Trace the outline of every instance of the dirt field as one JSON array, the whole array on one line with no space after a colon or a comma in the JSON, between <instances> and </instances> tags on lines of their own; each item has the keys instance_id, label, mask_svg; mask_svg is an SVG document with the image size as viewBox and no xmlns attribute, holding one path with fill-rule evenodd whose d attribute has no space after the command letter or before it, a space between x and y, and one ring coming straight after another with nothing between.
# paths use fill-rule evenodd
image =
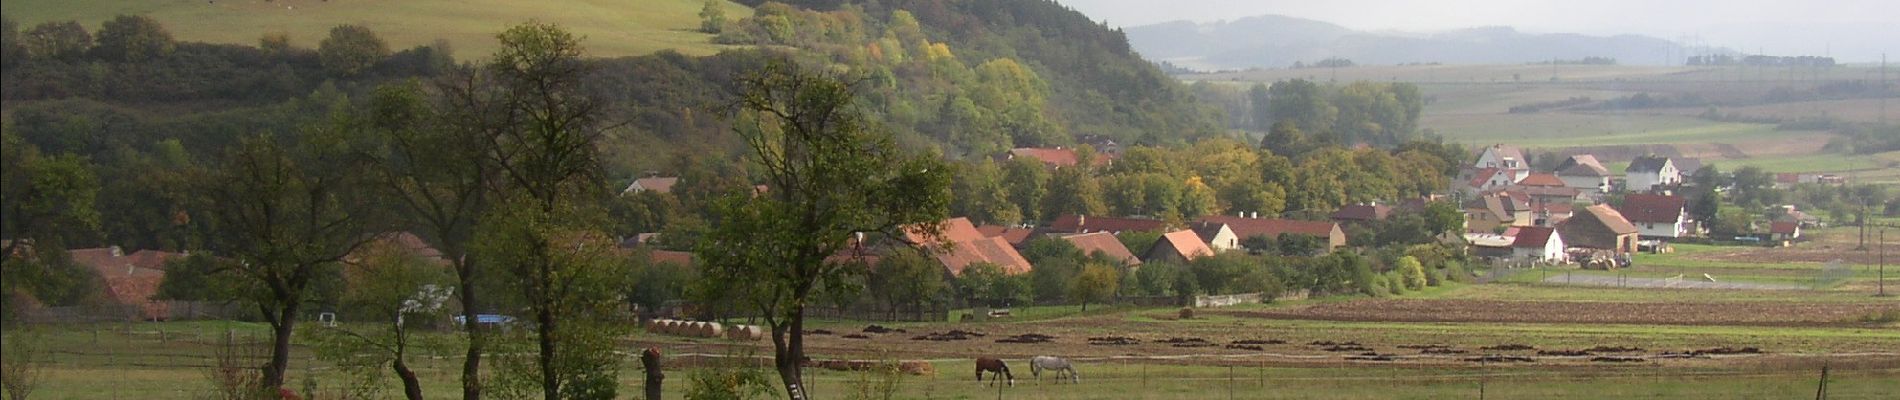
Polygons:
<instances>
[{"instance_id":1,"label":"dirt field","mask_svg":"<svg viewBox=\"0 0 1900 400\"><path fill-rule=\"evenodd\" d=\"M1688 302L1666 303L1446 300L1365 299L1274 310L1229 312L1225 314L1248 318L1303 319L1338 321L1551 323L1682 325L1781 326L1856 326L1854 319L1871 312L1900 308L1900 302L1889 304L1790 303L1768 302L1744 303L1702 303Z\"/></svg>"}]
</instances>

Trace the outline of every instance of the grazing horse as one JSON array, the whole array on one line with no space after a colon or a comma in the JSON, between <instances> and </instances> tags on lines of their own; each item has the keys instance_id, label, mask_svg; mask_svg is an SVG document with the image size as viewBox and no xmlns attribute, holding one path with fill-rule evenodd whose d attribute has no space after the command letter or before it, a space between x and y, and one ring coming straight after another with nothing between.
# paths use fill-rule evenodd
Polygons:
<instances>
[{"instance_id":1,"label":"grazing horse","mask_svg":"<svg viewBox=\"0 0 1900 400\"><path fill-rule=\"evenodd\" d=\"M1007 379L1008 386L1013 386L1014 379L1008 367L1003 360L996 358L983 357L976 359L976 366L975 373L977 381L981 382L985 372L992 372L992 385L996 380Z\"/></svg>"},{"instance_id":2,"label":"grazing horse","mask_svg":"<svg viewBox=\"0 0 1900 400\"><path fill-rule=\"evenodd\" d=\"M1030 363L1032 370L1032 375L1039 381L1041 372L1045 370L1050 371L1055 374L1055 378L1059 381L1065 371L1071 379L1073 383L1079 383L1079 375L1070 361L1062 358L1050 356L1036 356L1031 358Z\"/></svg>"}]
</instances>

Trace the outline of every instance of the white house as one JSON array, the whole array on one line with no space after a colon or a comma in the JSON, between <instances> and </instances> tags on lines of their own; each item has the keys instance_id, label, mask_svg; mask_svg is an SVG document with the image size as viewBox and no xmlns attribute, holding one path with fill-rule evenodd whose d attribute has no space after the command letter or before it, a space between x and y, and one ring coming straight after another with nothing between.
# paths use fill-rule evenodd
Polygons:
<instances>
[{"instance_id":1,"label":"white house","mask_svg":"<svg viewBox=\"0 0 1900 400\"><path fill-rule=\"evenodd\" d=\"M1496 144L1486 148L1482 151L1473 167L1480 169L1488 168L1511 169L1525 169L1525 158L1521 150L1513 146L1508 146L1500 144Z\"/></svg>"},{"instance_id":2,"label":"white house","mask_svg":"<svg viewBox=\"0 0 1900 400\"><path fill-rule=\"evenodd\" d=\"M1696 230L1686 211L1687 200L1680 196L1633 193L1625 196L1622 206L1618 210L1626 219L1638 229L1639 236L1645 238L1677 238L1691 236Z\"/></svg>"},{"instance_id":3,"label":"white house","mask_svg":"<svg viewBox=\"0 0 1900 400\"><path fill-rule=\"evenodd\" d=\"M1558 264L1567 262L1566 248L1561 237L1554 228L1546 227L1521 227L1510 246L1513 258L1519 260Z\"/></svg>"},{"instance_id":4,"label":"white house","mask_svg":"<svg viewBox=\"0 0 1900 400\"><path fill-rule=\"evenodd\" d=\"M1626 177L1626 190L1633 192L1645 192L1659 186L1672 186L1681 183L1682 179L1681 173L1669 158L1651 155L1638 157L1631 162L1625 171Z\"/></svg>"},{"instance_id":5,"label":"white house","mask_svg":"<svg viewBox=\"0 0 1900 400\"><path fill-rule=\"evenodd\" d=\"M1190 229L1196 233L1208 247L1217 252L1222 252L1242 248L1237 235L1227 224L1203 221L1190 224Z\"/></svg>"}]
</instances>

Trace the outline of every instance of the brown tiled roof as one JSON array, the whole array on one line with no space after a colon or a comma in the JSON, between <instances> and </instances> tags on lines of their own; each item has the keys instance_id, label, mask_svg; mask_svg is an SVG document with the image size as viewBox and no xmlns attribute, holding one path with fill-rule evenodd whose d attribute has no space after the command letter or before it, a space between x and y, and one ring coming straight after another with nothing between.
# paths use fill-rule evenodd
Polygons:
<instances>
[{"instance_id":1,"label":"brown tiled roof","mask_svg":"<svg viewBox=\"0 0 1900 400\"><path fill-rule=\"evenodd\" d=\"M1079 159L1073 149L1063 148L1016 148L1010 150L1010 154L1015 157L1028 157L1049 165L1063 167L1076 165Z\"/></svg>"},{"instance_id":2,"label":"brown tiled roof","mask_svg":"<svg viewBox=\"0 0 1900 400\"><path fill-rule=\"evenodd\" d=\"M1511 246L1515 248L1543 248L1556 231L1552 228L1544 227L1521 227L1516 234Z\"/></svg>"},{"instance_id":3,"label":"brown tiled roof","mask_svg":"<svg viewBox=\"0 0 1900 400\"><path fill-rule=\"evenodd\" d=\"M939 235L930 235L913 228L905 229L906 239L915 244L926 244L936 242L956 243L981 239L988 237L977 229L967 218L959 217L943 221Z\"/></svg>"},{"instance_id":4,"label":"brown tiled roof","mask_svg":"<svg viewBox=\"0 0 1900 400\"><path fill-rule=\"evenodd\" d=\"M694 262L694 254L690 252L662 250L654 250L649 253L649 261L656 263L668 263L683 266L691 266Z\"/></svg>"},{"instance_id":5,"label":"brown tiled roof","mask_svg":"<svg viewBox=\"0 0 1900 400\"><path fill-rule=\"evenodd\" d=\"M1770 233L1777 234L1783 234L1792 235L1798 231L1799 223L1794 221L1778 221L1770 223Z\"/></svg>"},{"instance_id":6,"label":"brown tiled roof","mask_svg":"<svg viewBox=\"0 0 1900 400\"><path fill-rule=\"evenodd\" d=\"M1012 245L1019 245L1026 241L1030 235L1034 233L1033 229L1014 227L1008 227L997 225L982 225L975 228L986 237L1002 237Z\"/></svg>"},{"instance_id":7,"label":"brown tiled roof","mask_svg":"<svg viewBox=\"0 0 1900 400\"><path fill-rule=\"evenodd\" d=\"M648 177L638 179L634 182L645 190L660 193L670 193L671 189L678 181L679 177Z\"/></svg>"},{"instance_id":8,"label":"brown tiled roof","mask_svg":"<svg viewBox=\"0 0 1900 400\"><path fill-rule=\"evenodd\" d=\"M1128 265L1137 265L1141 263L1139 259L1126 248L1113 234L1098 232L1063 236L1063 239L1069 242L1085 254L1092 255L1096 252L1100 252L1113 259L1119 260Z\"/></svg>"},{"instance_id":9,"label":"brown tiled roof","mask_svg":"<svg viewBox=\"0 0 1900 400\"><path fill-rule=\"evenodd\" d=\"M145 319L161 319L169 315L163 304L154 302L165 274L163 266L166 261L182 257L184 254L149 250L141 250L129 256L122 254L117 246L105 248L75 249L68 252L74 262L91 268L102 278L106 297L116 303L139 306Z\"/></svg>"},{"instance_id":10,"label":"brown tiled roof","mask_svg":"<svg viewBox=\"0 0 1900 400\"><path fill-rule=\"evenodd\" d=\"M1383 220L1390 214L1392 207L1384 205L1373 205L1355 204L1344 206L1331 215L1331 219L1340 220L1372 221L1379 220Z\"/></svg>"},{"instance_id":11,"label":"brown tiled roof","mask_svg":"<svg viewBox=\"0 0 1900 400\"><path fill-rule=\"evenodd\" d=\"M1164 234L1154 245L1155 247L1166 246L1167 250L1180 257L1184 260L1191 260L1201 257L1215 254L1200 238L1193 230L1180 230ZM1148 253L1153 255L1153 249Z\"/></svg>"},{"instance_id":12,"label":"brown tiled roof","mask_svg":"<svg viewBox=\"0 0 1900 400\"><path fill-rule=\"evenodd\" d=\"M1106 232L1115 233L1134 231L1159 231L1164 228L1165 222L1160 220L1146 219L1067 215L1061 215L1050 224L1050 230L1057 232L1074 233Z\"/></svg>"},{"instance_id":13,"label":"brown tiled roof","mask_svg":"<svg viewBox=\"0 0 1900 400\"><path fill-rule=\"evenodd\" d=\"M1673 196L1646 194L1629 194L1624 198L1622 207L1617 209L1629 222L1652 223L1676 223L1682 215L1686 206L1686 199L1679 196Z\"/></svg>"},{"instance_id":14,"label":"brown tiled roof","mask_svg":"<svg viewBox=\"0 0 1900 400\"><path fill-rule=\"evenodd\" d=\"M1525 178L1515 183L1518 185L1536 187L1562 187L1566 186L1563 180L1556 175L1548 173L1531 173Z\"/></svg>"},{"instance_id":15,"label":"brown tiled roof","mask_svg":"<svg viewBox=\"0 0 1900 400\"><path fill-rule=\"evenodd\" d=\"M1472 175L1471 179L1467 182L1468 186L1475 187L1482 187L1502 169L1498 168L1483 168L1478 170Z\"/></svg>"},{"instance_id":16,"label":"brown tiled roof","mask_svg":"<svg viewBox=\"0 0 1900 400\"><path fill-rule=\"evenodd\" d=\"M1255 236L1264 236L1270 238L1277 238L1280 234L1287 233L1301 234L1322 237L1330 237L1337 224L1332 222L1306 221L1278 219L1244 218L1233 216L1207 216L1200 221L1226 224L1240 238L1249 238Z\"/></svg>"}]
</instances>

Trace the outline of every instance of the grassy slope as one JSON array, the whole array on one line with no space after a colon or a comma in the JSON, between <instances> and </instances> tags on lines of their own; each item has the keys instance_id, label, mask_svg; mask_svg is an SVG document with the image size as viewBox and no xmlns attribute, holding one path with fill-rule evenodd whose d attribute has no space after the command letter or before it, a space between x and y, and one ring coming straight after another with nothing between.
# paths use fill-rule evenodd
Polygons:
<instances>
[{"instance_id":1,"label":"grassy slope","mask_svg":"<svg viewBox=\"0 0 1900 400\"><path fill-rule=\"evenodd\" d=\"M496 45L493 35L508 26L530 20L559 24L587 38L585 42L590 55L607 57L645 54L664 49L676 49L686 54L703 55L716 52L721 48L710 43L711 35L696 32L700 21L697 15L703 3L698 0L577 0L554 2L499 0L210 0L153 0L131 1L84 0L8 0L0 8L7 17L27 27L46 21L77 20L93 31L103 21L121 14L147 14L163 22L178 40L254 45L264 32L288 32L294 45L314 48L332 26L343 24L363 24L382 35L395 50L422 45L446 38L461 58L477 57L491 53ZM751 14L750 9L727 1L729 19Z\"/></svg>"}]
</instances>

